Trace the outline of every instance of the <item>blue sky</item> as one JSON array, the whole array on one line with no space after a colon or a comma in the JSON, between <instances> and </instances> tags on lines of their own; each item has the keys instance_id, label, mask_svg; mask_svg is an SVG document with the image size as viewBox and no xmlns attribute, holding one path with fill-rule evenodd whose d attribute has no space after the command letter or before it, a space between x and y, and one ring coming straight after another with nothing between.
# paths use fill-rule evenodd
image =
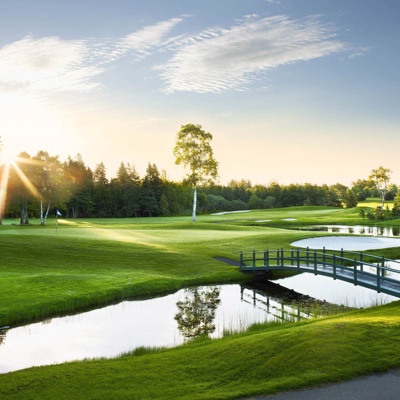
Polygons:
<instances>
[{"instance_id":1,"label":"blue sky","mask_svg":"<svg viewBox=\"0 0 400 400\"><path fill-rule=\"evenodd\" d=\"M219 162L220 182L226 184L232 179L248 179L254 184L267 184L274 180L280 183L342 183L348 185L360 178L367 178L371 171L381 165L393 171L393 182L400 185L400 166L398 161L399 111L400 3L394 0L218 0L197 2L185 0L105 1L14 0L2 2L0 32L0 130L5 152L27 152L33 156L38 150L45 150L63 160L79 153L90 168L103 161L111 178L121 162L133 164L143 177L148 162L154 163L172 179L180 180L185 170L174 164L173 151L176 134L182 124L195 123L212 133L215 156Z\"/></svg>"}]
</instances>

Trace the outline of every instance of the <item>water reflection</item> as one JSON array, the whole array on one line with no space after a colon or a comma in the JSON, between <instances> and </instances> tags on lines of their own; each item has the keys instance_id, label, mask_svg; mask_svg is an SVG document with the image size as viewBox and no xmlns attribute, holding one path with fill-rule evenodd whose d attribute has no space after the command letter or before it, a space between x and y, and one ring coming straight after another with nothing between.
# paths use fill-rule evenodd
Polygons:
<instances>
[{"instance_id":1,"label":"water reflection","mask_svg":"<svg viewBox=\"0 0 400 400\"><path fill-rule=\"evenodd\" d=\"M8 327L0 327L0 346L5 342L6 334Z\"/></svg>"},{"instance_id":2,"label":"water reflection","mask_svg":"<svg viewBox=\"0 0 400 400\"><path fill-rule=\"evenodd\" d=\"M314 226L295 228L291 229L310 231L316 231L332 233L337 233L367 235L377 236L396 237L400 236L400 226L380 227L382 226L364 226L358 225L354 226L338 225L326 225L322 226Z\"/></svg>"},{"instance_id":3,"label":"water reflection","mask_svg":"<svg viewBox=\"0 0 400 400\"><path fill-rule=\"evenodd\" d=\"M183 337L188 338L194 338L203 335L208 335L216 330L214 322L216 309L221 302L219 298L220 290L218 287L202 287L198 288L193 288L185 290L185 299L176 303L179 312L174 317L178 324L178 328Z\"/></svg>"},{"instance_id":4,"label":"water reflection","mask_svg":"<svg viewBox=\"0 0 400 400\"><path fill-rule=\"evenodd\" d=\"M339 304L330 303L324 300L319 300L310 296L299 293L292 289L288 289L274 282L254 282L250 285L241 285L241 296L242 300L265 312L269 321L291 322L295 322L312 317L315 317L339 313L349 309L349 307Z\"/></svg>"},{"instance_id":5,"label":"water reflection","mask_svg":"<svg viewBox=\"0 0 400 400\"><path fill-rule=\"evenodd\" d=\"M294 277L281 280L281 286L273 283L251 285L229 285L193 288L179 291L173 294L148 300L128 301L88 312L49 320L34 324L0 331L0 374L34 366L46 365L87 358L106 357L114 357L131 351L139 347L176 346L199 334L206 334L212 338L218 338L227 333L237 332L245 329L252 324L270 321L296 321L316 315L323 315L327 312L335 312L335 308L341 310L340 306L330 305L329 302L336 303L325 296L330 292L337 292L340 282L330 279L322 280L310 274L302 274L306 282L312 282L312 287L321 289L322 294L316 295L307 292L307 283L295 284L288 290ZM355 287L346 283L347 290L353 294ZM365 288L363 292L374 293Z\"/></svg>"}]
</instances>

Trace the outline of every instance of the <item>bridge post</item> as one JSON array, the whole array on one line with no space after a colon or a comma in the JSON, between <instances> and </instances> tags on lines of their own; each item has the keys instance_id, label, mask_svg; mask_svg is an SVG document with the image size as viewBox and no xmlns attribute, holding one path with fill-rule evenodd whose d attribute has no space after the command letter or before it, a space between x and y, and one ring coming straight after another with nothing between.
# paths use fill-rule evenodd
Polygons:
<instances>
[{"instance_id":1,"label":"bridge post","mask_svg":"<svg viewBox=\"0 0 400 400\"><path fill-rule=\"evenodd\" d=\"M358 283L357 280L357 260L355 257L354 262L354 285L358 286L357 285Z\"/></svg>"},{"instance_id":2,"label":"bridge post","mask_svg":"<svg viewBox=\"0 0 400 400\"><path fill-rule=\"evenodd\" d=\"M325 268L326 256L326 250L324 246L323 248L323 265Z\"/></svg>"},{"instance_id":3,"label":"bridge post","mask_svg":"<svg viewBox=\"0 0 400 400\"><path fill-rule=\"evenodd\" d=\"M281 265L279 263L280 254L280 250L278 248L276 251L276 264L277 266Z\"/></svg>"},{"instance_id":4,"label":"bridge post","mask_svg":"<svg viewBox=\"0 0 400 400\"><path fill-rule=\"evenodd\" d=\"M265 253L266 261L266 267L269 267L269 250L267 249Z\"/></svg>"},{"instance_id":5,"label":"bridge post","mask_svg":"<svg viewBox=\"0 0 400 400\"><path fill-rule=\"evenodd\" d=\"M256 252L257 251L253 250L252 263L253 267L257 266L256 265Z\"/></svg>"},{"instance_id":6,"label":"bridge post","mask_svg":"<svg viewBox=\"0 0 400 400\"><path fill-rule=\"evenodd\" d=\"M281 266L283 267L285 263L284 250L282 247L281 252Z\"/></svg>"},{"instance_id":7,"label":"bridge post","mask_svg":"<svg viewBox=\"0 0 400 400\"><path fill-rule=\"evenodd\" d=\"M268 254L268 250L264 250L264 254L263 252L264 258L263 256L264 260L264 266L268 267L266 266L268 266L268 258L267 260Z\"/></svg>"},{"instance_id":8,"label":"bridge post","mask_svg":"<svg viewBox=\"0 0 400 400\"><path fill-rule=\"evenodd\" d=\"M383 278L385 275L385 259L383 255L382 257L382 265L381 274Z\"/></svg>"},{"instance_id":9,"label":"bridge post","mask_svg":"<svg viewBox=\"0 0 400 400\"><path fill-rule=\"evenodd\" d=\"M291 264L293 267L294 263L294 250L295 249L291 248Z\"/></svg>"},{"instance_id":10,"label":"bridge post","mask_svg":"<svg viewBox=\"0 0 400 400\"><path fill-rule=\"evenodd\" d=\"M244 252L240 251L240 268L244 267L243 260L243 253Z\"/></svg>"},{"instance_id":11,"label":"bridge post","mask_svg":"<svg viewBox=\"0 0 400 400\"><path fill-rule=\"evenodd\" d=\"M377 292L380 293L380 274L381 276L380 266L378 262L376 269L377 267Z\"/></svg>"},{"instance_id":12,"label":"bridge post","mask_svg":"<svg viewBox=\"0 0 400 400\"><path fill-rule=\"evenodd\" d=\"M306 250L306 265L309 266L309 247L307 247Z\"/></svg>"},{"instance_id":13,"label":"bridge post","mask_svg":"<svg viewBox=\"0 0 400 400\"><path fill-rule=\"evenodd\" d=\"M315 249L314 252L314 275L317 275L317 253Z\"/></svg>"},{"instance_id":14,"label":"bridge post","mask_svg":"<svg viewBox=\"0 0 400 400\"><path fill-rule=\"evenodd\" d=\"M361 252L360 255L360 270L363 271L363 252Z\"/></svg>"},{"instance_id":15,"label":"bridge post","mask_svg":"<svg viewBox=\"0 0 400 400\"><path fill-rule=\"evenodd\" d=\"M300 250L298 247L297 252L297 268L300 269Z\"/></svg>"},{"instance_id":16,"label":"bridge post","mask_svg":"<svg viewBox=\"0 0 400 400\"><path fill-rule=\"evenodd\" d=\"M336 254L334 254L333 257L333 279L336 280Z\"/></svg>"},{"instance_id":17,"label":"bridge post","mask_svg":"<svg viewBox=\"0 0 400 400\"><path fill-rule=\"evenodd\" d=\"M340 252L341 262L342 267L344 264L344 251L342 247L341 250L341 254Z\"/></svg>"}]
</instances>

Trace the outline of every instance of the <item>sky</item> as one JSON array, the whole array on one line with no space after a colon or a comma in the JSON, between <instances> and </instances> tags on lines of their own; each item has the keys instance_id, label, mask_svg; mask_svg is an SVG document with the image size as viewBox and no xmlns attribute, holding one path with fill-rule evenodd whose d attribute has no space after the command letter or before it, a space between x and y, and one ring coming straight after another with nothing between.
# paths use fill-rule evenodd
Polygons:
<instances>
[{"instance_id":1,"label":"sky","mask_svg":"<svg viewBox=\"0 0 400 400\"><path fill-rule=\"evenodd\" d=\"M392 169L392 183L400 184L399 136L400 132L400 24L400 2L396 0L146 0L0 0L0 132L4 155L25 152L33 156L41 149L59 157L61 161L81 155L86 165L94 170L99 163L103 162L111 179L122 162L134 165L140 175L144 177L148 163L154 164L172 180L179 181L186 175L183 167L175 165L173 153L177 132L187 123L199 124L213 135L212 146L219 168L220 183L244 179L256 184L280 183L351 184L358 179L365 179L380 166Z\"/></svg>"}]
</instances>

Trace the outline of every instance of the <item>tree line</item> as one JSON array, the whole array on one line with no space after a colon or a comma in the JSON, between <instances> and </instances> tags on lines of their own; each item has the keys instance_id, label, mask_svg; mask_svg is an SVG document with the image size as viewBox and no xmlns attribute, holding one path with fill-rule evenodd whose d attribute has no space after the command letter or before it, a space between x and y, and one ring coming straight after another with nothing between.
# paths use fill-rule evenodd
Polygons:
<instances>
[{"instance_id":1,"label":"tree line","mask_svg":"<svg viewBox=\"0 0 400 400\"><path fill-rule=\"evenodd\" d=\"M62 215L68 218L89 217L145 217L189 214L192 207L192 220L196 222L196 212L205 213L308 205L311 206L356 207L359 201L372 196L380 196L382 200L380 215L384 215L384 201L396 198L394 210L400 214L400 193L395 185L390 185L391 170L381 167L373 171L367 179L356 181L350 188L341 184L329 185L296 184L282 185L274 181L268 185L252 185L249 180L232 181L225 186L215 184L218 174L218 163L214 158L211 145L212 135L202 129L201 125L187 124L182 126L176 137L176 144L173 150L176 164L185 166L187 174L182 182L174 182L168 179L166 172L160 172L155 164L148 163L145 176L140 177L133 165L121 162L115 177L108 179L105 165L101 162L93 171L85 165L81 155L60 162L59 156L51 156L47 151L40 151L33 157L26 153L21 153L13 163L2 162L2 143L0 137L0 224L4 216L10 218L19 218L22 225L29 223L29 218L39 217L43 226L49 214Z\"/></svg>"},{"instance_id":2,"label":"tree line","mask_svg":"<svg viewBox=\"0 0 400 400\"><path fill-rule=\"evenodd\" d=\"M2 182L3 202L0 212L1 217L19 219L21 224L28 224L31 218L40 218L40 222L44 225L48 216L54 216L57 209L67 218L88 217L114 217L118 218L187 215L191 214L193 198L193 183L188 181L174 182L167 178L167 174L159 170L156 164L149 163L144 176L139 175L133 164L121 163L114 178L108 179L105 165L101 161L92 172L80 155L62 162L58 156L52 156L43 150L32 156L22 152L14 165L8 166L4 164L0 166L0 175L3 181L8 180L7 190ZM231 181L226 185L204 184L198 187L197 209L198 213L208 213L249 209L260 209L306 205L313 206L355 207L358 201L370 197L380 197L383 193L372 179L359 179L350 187L338 183L334 185L297 184L281 185L277 182L272 182L267 185L253 185L249 180ZM383 197L388 200L394 199L398 191L396 185L387 185Z\"/></svg>"}]
</instances>

